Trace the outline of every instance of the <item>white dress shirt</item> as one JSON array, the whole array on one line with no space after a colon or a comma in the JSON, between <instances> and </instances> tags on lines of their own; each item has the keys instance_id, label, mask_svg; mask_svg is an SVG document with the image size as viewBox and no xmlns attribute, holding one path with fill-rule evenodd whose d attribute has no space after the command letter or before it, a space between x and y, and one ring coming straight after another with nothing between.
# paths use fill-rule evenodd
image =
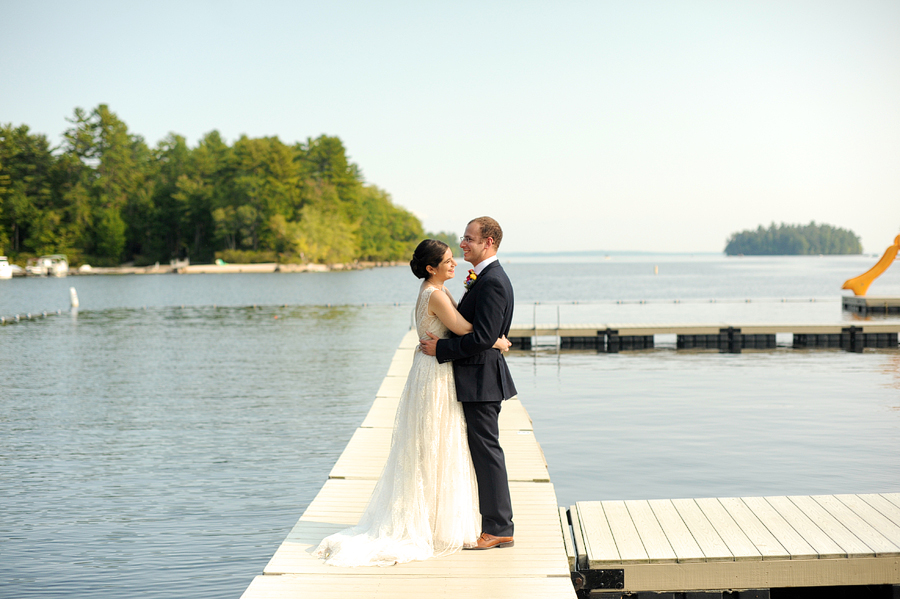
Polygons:
<instances>
[{"instance_id":1,"label":"white dress shirt","mask_svg":"<svg viewBox=\"0 0 900 599\"><path fill-rule=\"evenodd\" d=\"M498 260L498 256L494 255L480 262L478 265L474 266L475 275L477 276L481 274L482 271L490 264Z\"/></svg>"}]
</instances>

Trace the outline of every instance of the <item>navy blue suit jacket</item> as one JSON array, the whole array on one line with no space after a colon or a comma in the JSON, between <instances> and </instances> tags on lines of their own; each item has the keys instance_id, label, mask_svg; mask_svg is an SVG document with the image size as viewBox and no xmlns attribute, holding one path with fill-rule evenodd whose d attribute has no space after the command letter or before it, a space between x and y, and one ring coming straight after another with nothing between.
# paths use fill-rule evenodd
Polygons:
<instances>
[{"instance_id":1,"label":"navy blue suit jacket","mask_svg":"<svg viewBox=\"0 0 900 599\"><path fill-rule=\"evenodd\" d=\"M438 340L436 347L437 362L444 363L452 360L453 364L458 400L464 402L499 402L517 394L509 369L501 352L492 346L501 335L507 335L511 326L514 304L513 287L499 262L493 262L486 267L469 290L465 293L458 306L459 313L473 325L473 332L460 337Z\"/></svg>"}]
</instances>

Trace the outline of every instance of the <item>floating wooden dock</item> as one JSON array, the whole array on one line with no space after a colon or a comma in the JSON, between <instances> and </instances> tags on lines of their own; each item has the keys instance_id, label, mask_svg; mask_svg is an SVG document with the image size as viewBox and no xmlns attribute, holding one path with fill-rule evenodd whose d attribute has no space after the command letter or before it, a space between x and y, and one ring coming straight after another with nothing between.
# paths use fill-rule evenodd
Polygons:
<instances>
[{"instance_id":1,"label":"floating wooden dock","mask_svg":"<svg viewBox=\"0 0 900 599\"><path fill-rule=\"evenodd\" d=\"M900 315L900 297L848 296L842 296L842 309L851 312L859 314L864 316L870 314L896 314Z\"/></svg>"},{"instance_id":2,"label":"floating wooden dock","mask_svg":"<svg viewBox=\"0 0 900 599\"><path fill-rule=\"evenodd\" d=\"M306 510L259 577L254 579L243 595L243 599L357 597L463 597L575 599L576 595L571 581L569 560L562 534L561 515L542 451L535 439L531 421L518 399L505 401L500 415L501 443L505 449L516 528L515 547L485 551L462 551L446 557L382 568L376 567L341 568L326 565L310 554L323 537L357 523L367 503L387 457L396 409L412 360L417 340L412 330L404 338L393 359L388 373L365 420L354 434L319 493Z\"/></svg>"},{"instance_id":3,"label":"floating wooden dock","mask_svg":"<svg viewBox=\"0 0 900 599\"><path fill-rule=\"evenodd\" d=\"M569 325L556 325L538 324L531 327L516 326L511 329L508 336L516 348L526 349L531 348L536 337L557 337L561 349L574 349L593 348L610 353L626 350L649 349L655 347L656 335L675 335L677 349L717 349L721 351L739 352L743 349L763 349L776 347L776 334L789 334L793 335L792 346L796 348L840 348L850 351L861 351L866 347L897 348L900 334L900 321L823 324L765 324L709 323L663 324L602 323Z\"/></svg>"},{"instance_id":4,"label":"floating wooden dock","mask_svg":"<svg viewBox=\"0 0 900 599\"><path fill-rule=\"evenodd\" d=\"M340 568L326 565L310 554L324 537L357 523L380 475L388 453L395 412L418 343L413 330L404 337L371 408L333 468L326 482L260 575L251 582L241 599L369 597L417 597L523 599L649 598L699 596L738 599L769 598L771 588L877 585L900 585L900 493L819 496L587 501L559 508L546 463L528 415L518 398L506 401L500 416L501 442L505 450L516 524L515 547L485 551L462 551L449 556L387 567ZM894 586L894 597L900 596L900 586Z\"/></svg>"},{"instance_id":5,"label":"floating wooden dock","mask_svg":"<svg viewBox=\"0 0 900 599\"><path fill-rule=\"evenodd\" d=\"M573 577L583 590L601 596L621 596L624 592L652 598L658 592L756 590L736 596L768 596L767 589L774 588L900 584L900 493L883 494L691 499L636 501L581 501L567 510L572 520L579 573Z\"/></svg>"}]
</instances>

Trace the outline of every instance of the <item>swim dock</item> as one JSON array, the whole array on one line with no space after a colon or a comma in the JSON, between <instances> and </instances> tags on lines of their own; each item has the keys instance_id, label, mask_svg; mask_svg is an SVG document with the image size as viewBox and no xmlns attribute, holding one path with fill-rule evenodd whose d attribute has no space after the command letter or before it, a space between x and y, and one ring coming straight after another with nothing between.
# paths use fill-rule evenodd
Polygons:
<instances>
[{"instance_id":1,"label":"swim dock","mask_svg":"<svg viewBox=\"0 0 900 599\"><path fill-rule=\"evenodd\" d=\"M900 493L887 494L685 499L638 501L582 501L568 509L574 526L578 571L572 578L586 589L607 592L619 589L639 596L658 597L657 592L704 591L703 597L768 597L770 588L879 585L900 585ZM900 595L900 586L893 587L893 597Z\"/></svg>"},{"instance_id":2,"label":"swim dock","mask_svg":"<svg viewBox=\"0 0 900 599\"><path fill-rule=\"evenodd\" d=\"M855 313L864 316L871 314L896 314L900 315L900 297L855 296L842 296L842 309L846 311Z\"/></svg>"},{"instance_id":3,"label":"swim dock","mask_svg":"<svg viewBox=\"0 0 900 599\"><path fill-rule=\"evenodd\" d=\"M402 340L368 414L333 467L327 481L265 567L244 592L242 599L369 597L409 597L550 599L691 597L768 598L772 588L871 585L893 585L893 597L900 597L900 493L813 496L583 501L567 508L559 507L546 462L526 410L518 398L505 401L500 417L501 441L505 451L516 526L515 547L485 551L463 551L441 558L386 567L339 568L325 565L310 553L324 537L358 522L388 455L394 416L418 341L411 330ZM656 329L619 327L626 333Z\"/></svg>"},{"instance_id":4,"label":"swim dock","mask_svg":"<svg viewBox=\"0 0 900 599\"><path fill-rule=\"evenodd\" d=\"M677 349L710 349L738 353L744 349L764 349L777 347L777 335L791 335L791 346L795 348L840 348L850 351L861 351L865 348L897 348L900 331L900 321L860 321L851 323L819 324L789 323L785 324L697 323L674 324L658 323L603 323L568 325L537 324L530 326L513 326L508 336L515 348L530 349L539 337L555 337L561 349L596 349L601 352L614 353L624 350L653 349L657 342L656 336L675 336Z\"/></svg>"}]
</instances>

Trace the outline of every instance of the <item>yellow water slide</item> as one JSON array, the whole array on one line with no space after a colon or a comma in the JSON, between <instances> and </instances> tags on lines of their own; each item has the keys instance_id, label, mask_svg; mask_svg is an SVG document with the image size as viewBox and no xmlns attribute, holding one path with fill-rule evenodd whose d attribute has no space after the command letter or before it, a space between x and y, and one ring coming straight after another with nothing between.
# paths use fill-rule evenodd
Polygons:
<instances>
[{"instance_id":1,"label":"yellow water slide","mask_svg":"<svg viewBox=\"0 0 900 599\"><path fill-rule=\"evenodd\" d=\"M894 245L888 247L881 259L870 270L863 274L854 278L848 280L843 284L842 289L848 289L853 291L856 296L864 296L871 283L889 267L895 259L900 249L900 234L894 239Z\"/></svg>"}]
</instances>

